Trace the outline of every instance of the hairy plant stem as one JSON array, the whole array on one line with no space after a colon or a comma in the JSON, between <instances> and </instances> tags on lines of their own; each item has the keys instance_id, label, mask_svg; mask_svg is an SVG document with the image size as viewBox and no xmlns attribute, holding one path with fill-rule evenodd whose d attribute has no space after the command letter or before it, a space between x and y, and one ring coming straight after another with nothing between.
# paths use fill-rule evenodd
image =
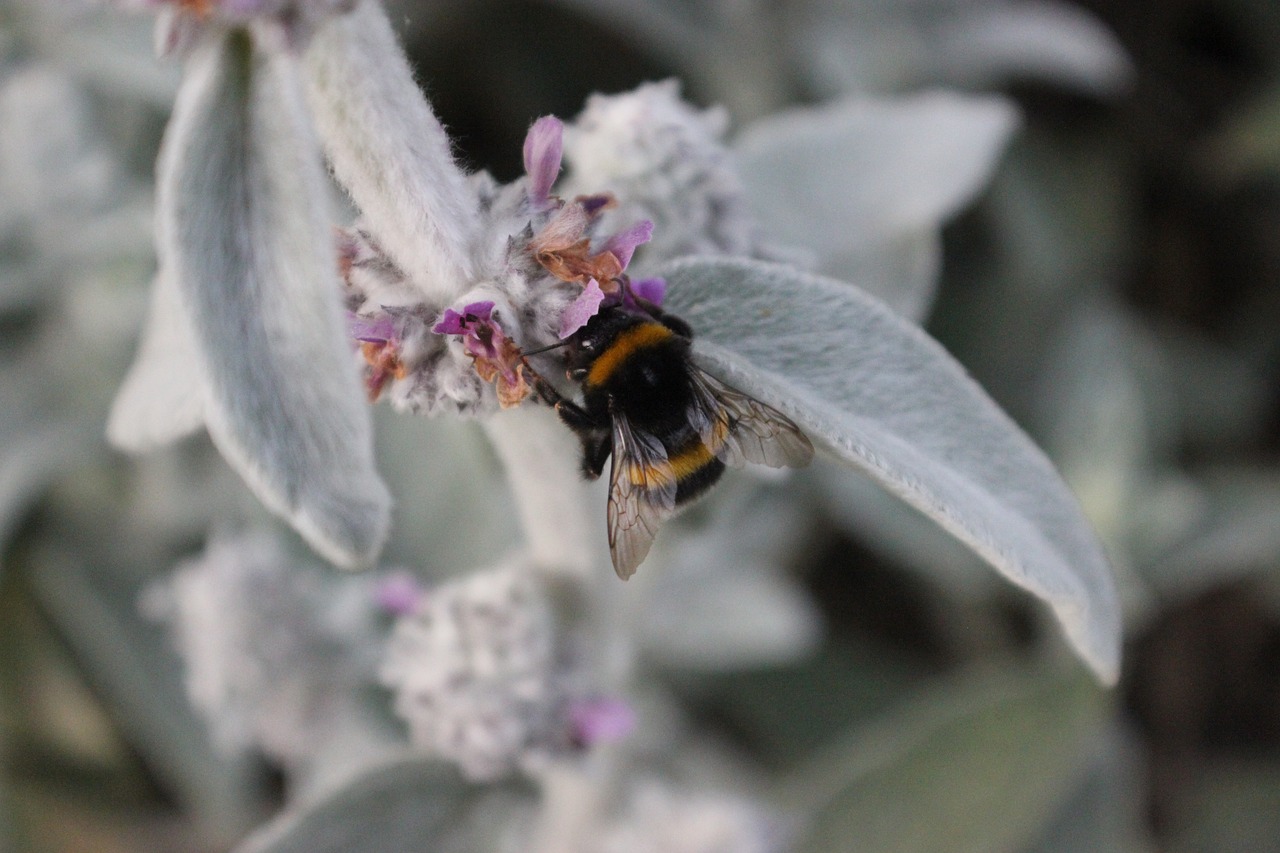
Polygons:
<instances>
[{"instance_id":1,"label":"hairy plant stem","mask_svg":"<svg viewBox=\"0 0 1280 853\"><path fill-rule=\"evenodd\" d=\"M604 497L582 479L579 466L580 443L548 407L526 405L501 413L482 422L507 472L532 560L554 593L563 630L581 639L581 648L591 656L592 682L600 690L625 696L634 672L635 642L632 623L619 608L627 599L605 585L618 585L605 548ZM529 849L535 853L564 853L577 850L596 832L621 779L629 751L624 744L597 745L587 757L554 762L538 773L543 795L542 807Z\"/></svg>"}]
</instances>

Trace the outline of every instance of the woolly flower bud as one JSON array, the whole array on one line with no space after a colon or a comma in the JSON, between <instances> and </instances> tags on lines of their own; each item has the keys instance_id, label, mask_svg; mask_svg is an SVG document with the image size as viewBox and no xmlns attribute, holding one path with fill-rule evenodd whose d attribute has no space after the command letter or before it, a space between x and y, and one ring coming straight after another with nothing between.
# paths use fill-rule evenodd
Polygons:
<instances>
[{"instance_id":1,"label":"woolly flower bud","mask_svg":"<svg viewBox=\"0 0 1280 853\"><path fill-rule=\"evenodd\" d=\"M276 538L263 534L214 538L202 556L180 565L171 578L148 587L140 604L147 615L169 624L176 649L186 665L186 689L193 706L209 721L216 741L227 750L254 747L287 765L310 754L316 734L342 699L345 689L373 679L378 644L368 579L324 575L314 567L296 565Z\"/></svg>"},{"instance_id":2,"label":"woolly flower bud","mask_svg":"<svg viewBox=\"0 0 1280 853\"><path fill-rule=\"evenodd\" d=\"M413 615L397 621L381 673L383 682L395 692L395 710L408 723L413 743L458 764L471 779L483 780L498 778L552 750L566 746L564 719L566 670L557 652L553 612L532 574L522 564L510 564L448 583L428 593Z\"/></svg>"},{"instance_id":3,"label":"woolly flower bud","mask_svg":"<svg viewBox=\"0 0 1280 853\"><path fill-rule=\"evenodd\" d=\"M672 80L612 96L592 95L583 113L565 130L564 155L571 171L568 182L571 193L608 191L617 196L621 204L606 215L602 231L619 230L638 220L653 220L653 241L647 249L646 262L650 265L685 254L755 254L757 239L744 202L742 188L730 156L722 141L728 120L722 109L700 111L680 99L678 83Z\"/></svg>"},{"instance_id":4,"label":"woolly flower bud","mask_svg":"<svg viewBox=\"0 0 1280 853\"><path fill-rule=\"evenodd\" d=\"M785 848L785 834L776 819L750 800L722 793L673 789L652 779L637 785L622 817L605 829L595 844L587 848L588 853L778 853Z\"/></svg>"}]
</instances>

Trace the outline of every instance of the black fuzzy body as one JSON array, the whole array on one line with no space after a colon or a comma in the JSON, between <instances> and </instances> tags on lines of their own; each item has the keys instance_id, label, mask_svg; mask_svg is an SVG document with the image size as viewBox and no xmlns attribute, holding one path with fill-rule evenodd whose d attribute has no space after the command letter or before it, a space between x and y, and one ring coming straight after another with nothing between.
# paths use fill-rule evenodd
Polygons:
<instances>
[{"instance_id":1,"label":"black fuzzy body","mask_svg":"<svg viewBox=\"0 0 1280 853\"><path fill-rule=\"evenodd\" d=\"M661 442L670 459L697 459L695 463L679 466L675 502L681 504L706 492L721 476L726 465L713 455L700 453L703 438L690 423L690 412L698 403L691 359L691 331L685 322L665 313L651 319L613 307L598 314L571 340L566 360L569 376L582 384L583 404L577 413L560 410L562 419L580 435L584 449L583 469L589 478L599 476L611 450L613 418L624 417L631 430L649 435ZM646 339L642 346L633 345L636 338ZM611 366L600 376L602 366Z\"/></svg>"}]
</instances>

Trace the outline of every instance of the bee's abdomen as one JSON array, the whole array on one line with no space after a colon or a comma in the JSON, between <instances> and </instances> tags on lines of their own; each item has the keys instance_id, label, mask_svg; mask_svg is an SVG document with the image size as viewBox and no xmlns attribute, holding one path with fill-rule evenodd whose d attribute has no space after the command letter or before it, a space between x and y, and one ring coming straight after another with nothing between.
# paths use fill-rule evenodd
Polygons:
<instances>
[{"instance_id":1,"label":"bee's abdomen","mask_svg":"<svg viewBox=\"0 0 1280 853\"><path fill-rule=\"evenodd\" d=\"M697 434L691 430L687 430L687 439L682 443L674 447L668 447L668 461L673 471L677 485L675 500L678 505L699 496L717 482L725 469L724 463L705 445Z\"/></svg>"}]
</instances>

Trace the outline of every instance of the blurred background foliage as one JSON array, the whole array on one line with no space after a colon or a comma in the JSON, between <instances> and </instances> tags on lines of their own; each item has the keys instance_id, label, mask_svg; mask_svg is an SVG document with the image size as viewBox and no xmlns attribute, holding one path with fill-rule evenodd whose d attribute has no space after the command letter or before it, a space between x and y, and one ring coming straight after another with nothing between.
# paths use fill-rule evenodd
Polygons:
<instances>
[{"instance_id":1,"label":"blurred background foliage","mask_svg":"<svg viewBox=\"0 0 1280 853\"><path fill-rule=\"evenodd\" d=\"M586 96L676 75L693 103L726 105L735 127L785 107L857 93L897 94L942 86L1008 93L1023 110L1023 125L980 201L948 226L939 296L925 324L1055 460L1106 542L1127 604L1123 683L1101 691L1076 666L1045 661L1045 615L947 537L879 493L809 471L787 494L793 538L781 557L819 608L827 632L816 652L798 661L735 672L671 663L661 677L698 726L757 765L775 802L815 812L799 843L804 851L1280 851L1280 196L1280 7L1270 0L1085 0L1076 6L948 0L647 0L437 0L389 2L431 100L469 165L510 179L531 117L577 114ZM283 802L282 771L260 755L220 751L184 696L181 667L162 628L139 614L140 590L201 547L212 526L270 523L202 437L138 460L108 451L101 434L107 408L132 353L153 265L149 228L151 167L178 74L151 57L148 21L81 5L3 0L0 14L0 849L26 851L227 851ZM456 475L497 466L483 442L459 426L379 413L380 460L402 507L389 557L438 578L501 553L507 533L469 511L507 501L499 479ZM461 524L495 528L464 539L444 534Z\"/></svg>"}]
</instances>

